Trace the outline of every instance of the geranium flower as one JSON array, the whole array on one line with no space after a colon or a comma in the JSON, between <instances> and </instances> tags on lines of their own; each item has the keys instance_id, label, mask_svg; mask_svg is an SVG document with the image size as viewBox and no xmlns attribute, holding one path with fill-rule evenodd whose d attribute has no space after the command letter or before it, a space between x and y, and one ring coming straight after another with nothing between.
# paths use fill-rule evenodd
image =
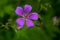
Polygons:
<instances>
[{"instance_id":1,"label":"geranium flower","mask_svg":"<svg viewBox=\"0 0 60 40\"><path fill-rule=\"evenodd\" d=\"M18 18L16 21L16 22L18 25L18 29L21 29L23 26L25 22L28 28L34 27L34 24L32 20L38 20L38 13L35 12L31 13L30 13L32 9L32 6L27 4L25 5L24 6L24 10L23 8L18 6L15 11L17 15L21 16L21 18Z\"/></svg>"}]
</instances>

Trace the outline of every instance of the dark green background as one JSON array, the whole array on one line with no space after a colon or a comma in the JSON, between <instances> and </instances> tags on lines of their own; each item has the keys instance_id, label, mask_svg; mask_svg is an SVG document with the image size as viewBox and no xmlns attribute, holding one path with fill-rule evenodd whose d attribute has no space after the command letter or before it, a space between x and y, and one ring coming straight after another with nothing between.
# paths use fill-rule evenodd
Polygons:
<instances>
[{"instance_id":1,"label":"dark green background","mask_svg":"<svg viewBox=\"0 0 60 40\"><path fill-rule=\"evenodd\" d=\"M60 21L60 0L0 0L0 40L60 40L60 23L59 25ZM34 21L35 26L33 27L35 28L27 28L27 27L25 24L24 27L22 29L18 30L17 27L18 27L15 21L16 21L17 17L18 19L19 17L20 16L16 15L15 10L17 6L25 7L23 6L26 4L28 4L32 6L33 7L32 12L36 12L34 11L38 12L39 16L39 19L36 21ZM54 22L53 17L56 16L57 18L55 22L57 23L54 24ZM56 21L57 21L58 22L56 22Z\"/></svg>"}]
</instances>

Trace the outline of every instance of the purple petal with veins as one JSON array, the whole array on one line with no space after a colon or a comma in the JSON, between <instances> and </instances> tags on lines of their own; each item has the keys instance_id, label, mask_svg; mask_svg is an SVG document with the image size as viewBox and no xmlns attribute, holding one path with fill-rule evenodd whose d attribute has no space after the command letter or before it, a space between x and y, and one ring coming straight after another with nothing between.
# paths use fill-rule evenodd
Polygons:
<instances>
[{"instance_id":1,"label":"purple petal with veins","mask_svg":"<svg viewBox=\"0 0 60 40\"><path fill-rule=\"evenodd\" d=\"M17 15L22 16L23 16L23 9L21 7L17 7L15 11Z\"/></svg>"},{"instance_id":2,"label":"purple petal with veins","mask_svg":"<svg viewBox=\"0 0 60 40\"><path fill-rule=\"evenodd\" d=\"M35 13L31 13L28 17L29 19L34 20L38 20L38 13L34 12Z\"/></svg>"},{"instance_id":3,"label":"purple petal with veins","mask_svg":"<svg viewBox=\"0 0 60 40\"><path fill-rule=\"evenodd\" d=\"M27 13L31 12L32 8L32 6L27 4L25 5L24 6L24 11L27 15Z\"/></svg>"},{"instance_id":4,"label":"purple petal with veins","mask_svg":"<svg viewBox=\"0 0 60 40\"><path fill-rule=\"evenodd\" d=\"M32 20L26 19L26 24L28 28L30 28L34 26L34 24Z\"/></svg>"},{"instance_id":5,"label":"purple petal with veins","mask_svg":"<svg viewBox=\"0 0 60 40\"><path fill-rule=\"evenodd\" d=\"M16 22L18 25L18 27L19 29L23 27L24 23L24 19L22 18L18 18L16 21Z\"/></svg>"}]
</instances>

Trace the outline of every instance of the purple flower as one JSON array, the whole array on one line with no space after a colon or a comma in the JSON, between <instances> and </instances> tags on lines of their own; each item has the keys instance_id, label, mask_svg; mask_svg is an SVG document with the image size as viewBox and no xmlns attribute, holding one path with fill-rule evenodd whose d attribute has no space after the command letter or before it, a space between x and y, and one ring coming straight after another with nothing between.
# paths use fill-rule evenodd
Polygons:
<instances>
[{"instance_id":1,"label":"purple flower","mask_svg":"<svg viewBox=\"0 0 60 40\"><path fill-rule=\"evenodd\" d=\"M54 16L53 19L53 25L56 25L57 21L57 16Z\"/></svg>"},{"instance_id":2,"label":"purple flower","mask_svg":"<svg viewBox=\"0 0 60 40\"><path fill-rule=\"evenodd\" d=\"M35 26L34 25L34 24L32 20L38 20L38 13L35 12L31 13L30 13L32 9L32 6L27 4L25 6L24 4L24 9L21 7L17 7L15 11L17 15L21 16L21 18L18 18L16 21L16 22L18 25L18 29L21 29L23 26L25 22L28 28Z\"/></svg>"}]
</instances>

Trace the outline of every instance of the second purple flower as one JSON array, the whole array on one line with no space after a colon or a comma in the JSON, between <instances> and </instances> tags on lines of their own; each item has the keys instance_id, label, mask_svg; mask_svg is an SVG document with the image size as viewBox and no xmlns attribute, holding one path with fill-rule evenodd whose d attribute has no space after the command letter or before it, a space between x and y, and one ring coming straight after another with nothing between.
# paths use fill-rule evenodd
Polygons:
<instances>
[{"instance_id":1,"label":"second purple flower","mask_svg":"<svg viewBox=\"0 0 60 40\"><path fill-rule=\"evenodd\" d=\"M24 8L20 7L17 7L15 11L17 15L21 16L21 18L18 18L16 21L16 22L18 25L18 29L21 29L23 26L25 22L28 28L35 26L34 25L34 24L32 20L38 20L38 13L35 12L31 13L30 13L32 9L32 6L27 4L23 6L25 7Z\"/></svg>"}]
</instances>

